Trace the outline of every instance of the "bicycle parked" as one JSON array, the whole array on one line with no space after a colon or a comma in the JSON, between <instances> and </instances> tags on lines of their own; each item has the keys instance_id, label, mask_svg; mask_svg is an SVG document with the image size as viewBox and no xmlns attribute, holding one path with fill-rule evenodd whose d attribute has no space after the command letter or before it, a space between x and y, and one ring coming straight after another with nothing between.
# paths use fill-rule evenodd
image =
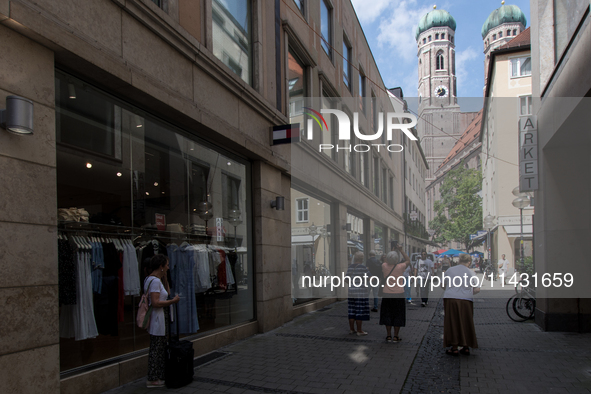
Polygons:
<instances>
[{"instance_id":1,"label":"bicycle parked","mask_svg":"<svg viewBox=\"0 0 591 394\"><path fill-rule=\"evenodd\" d=\"M506 311L508 316L514 321L519 322L523 322L534 317L536 303L535 290L527 286L526 285L526 281L520 279L515 286L516 294L510 297L506 305Z\"/></svg>"}]
</instances>

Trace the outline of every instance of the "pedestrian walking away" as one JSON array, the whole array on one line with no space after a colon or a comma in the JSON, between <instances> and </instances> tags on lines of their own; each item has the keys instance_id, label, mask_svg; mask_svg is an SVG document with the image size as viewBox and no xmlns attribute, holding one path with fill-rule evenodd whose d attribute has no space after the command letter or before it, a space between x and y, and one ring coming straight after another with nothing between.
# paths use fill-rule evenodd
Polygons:
<instances>
[{"instance_id":1,"label":"pedestrian walking away","mask_svg":"<svg viewBox=\"0 0 591 394\"><path fill-rule=\"evenodd\" d=\"M165 375L165 350L167 341L166 337L168 325L169 313L169 306L179 302L179 297L177 294L173 299L168 300L170 289L166 276L169 269L169 261L166 256L158 254L151 258L149 268L151 272L149 276L145 278L144 285L144 292L149 294L149 301L152 309L148 331L150 335L150 343L148 359L148 380L146 384L148 388L164 387L165 383L164 381Z\"/></svg>"},{"instance_id":2,"label":"pedestrian walking away","mask_svg":"<svg viewBox=\"0 0 591 394\"><path fill-rule=\"evenodd\" d=\"M502 254L502 257L498 262L499 277L503 278L503 282L506 283L508 269L509 265L509 261L505 258L505 254Z\"/></svg>"},{"instance_id":3,"label":"pedestrian walking away","mask_svg":"<svg viewBox=\"0 0 591 394\"><path fill-rule=\"evenodd\" d=\"M380 313L380 318L379 325L386 325L386 342L401 342L399 334L400 328L406 326L406 298L404 294L404 285L402 281L404 278L404 272L410 264L410 259L399 245L398 250L389 252L386 258L386 262L382 266L382 270L385 281L382 303ZM392 327L394 327L394 336L392 336Z\"/></svg>"},{"instance_id":4,"label":"pedestrian walking away","mask_svg":"<svg viewBox=\"0 0 591 394\"><path fill-rule=\"evenodd\" d=\"M374 283L379 283L375 287L373 285L370 290L370 294L373 293L373 307L370 312L378 312L378 298L379 284L381 282L382 276L381 263L376 257L376 253L374 249L369 252L369 258L367 261L367 267L371 273L372 278L375 277L378 279L374 279Z\"/></svg>"},{"instance_id":5,"label":"pedestrian walking away","mask_svg":"<svg viewBox=\"0 0 591 394\"><path fill-rule=\"evenodd\" d=\"M444 296L444 327L443 346L451 348L446 350L446 354L456 356L460 354L470 355L470 348L477 348L478 346L473 318L473 296L480 291L479 287L472 286L471 278L476 275L468 268L471 263L470 255L466 254L460 254L459 264L447 270L444 275L443 282L445 289ZM461 281L453 282L456 277L461 278ZM462 349L458 351L458 346L462 346Z\"/></svg>"},{"instance_id":6,"label":"pedestrian walking away","mask_svg":"<svg viewBox=\"0 0 591 394\"><path fill-rule=\"evenodd\" d=\"M350 282L348 293L348 313L350 333L359 336L367 335L368 333L363 331L361 322L370 320L369 295L369 287L365 286L364 276L370 277L371 273L363 263L364 257L363 252L356 252L353 257L353 262L348 268L346 276ZM356 276L360 279L355 280Z\"/></svg>"},{"instance_id":7,"label":"pedestrian walking away","mask_svg":"<svg viewBox=\"0 0 591 394\"><path fill-rule=\"evenodd\" d=\"M428 300L430 288L430 281L433 274L434 264L432 260L428 258L427 253L423 251L421 254L421 258L417 260L414 275L417 276L417 275L421 277L420 295L422 303L421 306L424 307L428 305Z\"/></svg>"}]
</instances>

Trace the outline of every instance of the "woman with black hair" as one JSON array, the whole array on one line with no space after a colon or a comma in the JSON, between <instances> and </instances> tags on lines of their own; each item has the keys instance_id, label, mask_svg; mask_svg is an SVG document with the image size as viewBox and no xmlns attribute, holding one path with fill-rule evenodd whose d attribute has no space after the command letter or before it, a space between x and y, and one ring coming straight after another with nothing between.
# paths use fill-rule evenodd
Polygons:
<instances>
[{"instance_id":1,"label":"woman with black hair","mask_svg":"<svg viewBox=\"0 0 591 394\"><path fill-rule=\"evenodd\" d=\"M148 375L147 388L164 387L165 353L168 311L168 307L179 302L179 297L177 294L173 299L167 300L170 290L166 276L169 269L169 261L167 257L159 254L151 258L149 266L150 275L145 278L144 283L144 290L148 295L149 300L152 310L148 332L150 335L150 343L148 365Z\"/></svg>"}]
</instances>

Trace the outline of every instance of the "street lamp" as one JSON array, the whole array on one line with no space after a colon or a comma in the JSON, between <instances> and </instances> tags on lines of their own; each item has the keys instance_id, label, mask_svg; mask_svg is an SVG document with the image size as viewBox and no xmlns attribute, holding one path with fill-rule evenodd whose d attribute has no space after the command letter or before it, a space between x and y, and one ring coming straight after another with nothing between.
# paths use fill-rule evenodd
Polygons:
<instances>
[{"instance_id":1,"label":"street lamp","mask_svg":"<svg viewBox=\"0 0 591 394\"><path fill-rule=\"evenodd\" d=\"M312 237L312 256L313 260L312 263L312 267L315 271L315 260L314 241L314 236L318 234L318 230L317 232L318 227L313 224L315 223L312 223L312 225L308 227L309 236L310 234Z\"/></svg>"},{"instance_id":2,"label":"street lamp","mask_svg":"<svg viewBox=\"0 0 591 394\"><path fill-rule=\"evenodd\" d=\"M524 208L530 205L530 201L528 196L525 194L522 196L520 196L513 200L512 205L520 210L520 271L523 271L524 267L524 254L523 231L523 217L522 212Z\"/></svg>"},{"instance_id":3,"label":"street lamp","mask_svg":"<svg viewBox=\"0 0 591 394\"><path fill-rule=\"evenodd\" d=\"M488 216L484 218L483 228L487 230L487 239L488 259L492 266L491 256L490 237L490 230L495 226L494 222L495 218L493 216L489 215Z\"/></svg>"}]
</instances>

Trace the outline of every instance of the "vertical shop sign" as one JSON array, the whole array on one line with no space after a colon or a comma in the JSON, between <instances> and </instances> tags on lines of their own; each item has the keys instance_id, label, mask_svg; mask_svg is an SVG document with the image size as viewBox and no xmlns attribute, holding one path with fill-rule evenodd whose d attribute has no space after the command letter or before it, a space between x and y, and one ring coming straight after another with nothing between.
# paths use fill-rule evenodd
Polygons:
<instances>
[{"instance_id":1,"label":"vertical shop sign","mask_svg":"<svg viewBox=\"0 0 591 394\"><path fill-rule=\"evenodd\" d=\"M537 120L537 116L526 116L519 119L519 165L520 169L519 178L519 188L520 192L533 191L538 189L538 141Z\"/></svg>"}]
</instances>

